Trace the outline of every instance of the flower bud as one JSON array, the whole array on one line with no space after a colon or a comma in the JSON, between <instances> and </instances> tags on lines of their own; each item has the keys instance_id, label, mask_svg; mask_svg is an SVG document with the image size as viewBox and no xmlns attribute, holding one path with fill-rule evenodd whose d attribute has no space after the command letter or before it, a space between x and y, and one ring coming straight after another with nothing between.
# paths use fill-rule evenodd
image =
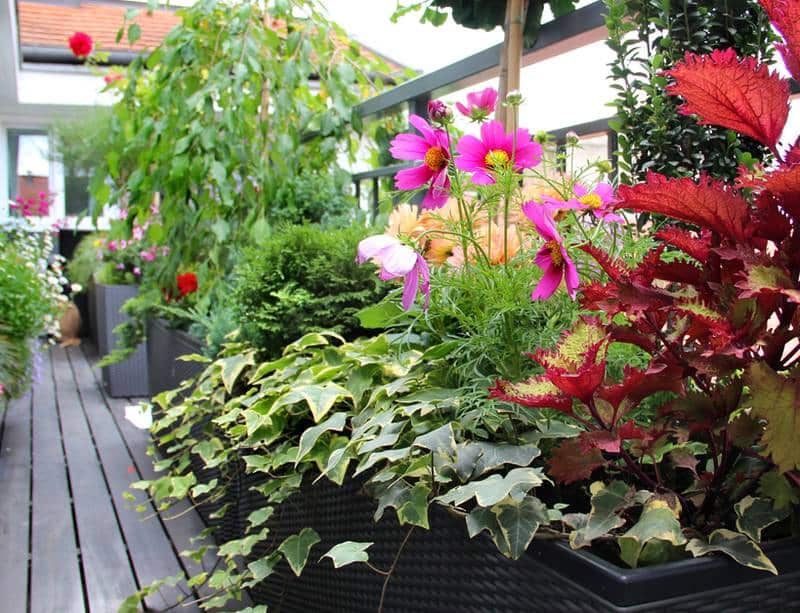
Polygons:
<instances>
[{"instance_id":1,"label":"flower bud","mask_svg":"<svg viewBox=\"0 0 800 613\"><path fill-rule=\"evenodd\" d=\"M550 139L549 134L545 131L538 131L533 138L534 141L542 145L547 144Z\"/></svg>"},{"instance_id":2,"label":"flower bud","mask_svg":"<svg viewBox=\"0 0 800 613\"><path fill-rule=\"evenodd\" d=\"M566 144L569 146L576 146L580 143L579 137L577 133L573 131L568 131L565 136Z\"/></svg>"},{"instance_id":3,"label":"flower bud","mask_svg":"<svg viewBox=\"0 0 800 613\"><path fill-rule=\"evenodd\" d=\"M433 123L444 125L451 122L453 115L451 109L446 104L440 100L430 100L427 105L428 116Z\"/></svg>"},{"instance_id":4,"label":"flower bud","mask_svg":"<svg viewBox=\"0 0 800 613\"><path fill-rule=\"evenodd\" d=\"M505 100L506 104L510 106L520 106L524 102L524 98L519 90L513 90L507 94Z\"/></svg>"},{"instance_id":5,"label":"flower bud","mask_svg":"<svg viewBox=\"0 0 800 613\"><path fill-rule=\"evenodd\" d=\"M596 163L596 166L601 173L608 174L612 173L613 167L611 161L607 160L601 160Z\"/></svg>"}]
</instances>

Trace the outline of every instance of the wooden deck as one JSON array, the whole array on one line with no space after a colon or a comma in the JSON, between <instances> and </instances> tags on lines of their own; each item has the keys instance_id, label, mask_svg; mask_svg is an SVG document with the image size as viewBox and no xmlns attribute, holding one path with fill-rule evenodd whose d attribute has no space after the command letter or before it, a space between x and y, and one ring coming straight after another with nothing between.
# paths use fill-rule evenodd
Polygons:
<instances>
[{"instance_id":1,"label":"wooden deck","mask_svg":"<svg viewBox=\"0 0 800 613\"><path fill-rule=\"evenodd\" d=\"M108 398L99 382L100 374L92 365L95 357L87 347L55 348L43 356L42 373L29 395L12 403L0 419L0 612L25 613L115 612L126 597L156 579L200 570L194 562L180 557L179 552L197 547L192 540L204 527L200 516L185 503L158 515L142 493L137 491L137 503L122 497L131 482L153 477L152 460L146 453L150 437L123 419L124 407L132 400ZM198 611L192 602L199 596L184 584L163 589L146 600L148 610ZM201 566L210 571L215 557L210 553ZM134 510L139 503L148 506L145 514Z\"/></svg>"}]
</instances>

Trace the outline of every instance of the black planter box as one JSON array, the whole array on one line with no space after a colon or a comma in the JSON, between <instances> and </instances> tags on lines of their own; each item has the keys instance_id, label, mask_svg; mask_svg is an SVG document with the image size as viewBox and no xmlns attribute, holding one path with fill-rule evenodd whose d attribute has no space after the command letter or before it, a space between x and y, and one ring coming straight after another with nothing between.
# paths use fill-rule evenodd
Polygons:
<instances>
[{"instance_id":1,"label":"black planter box","mask_svg":"<svg viewBox=\"0 0 800 613\"><path fill-rule=\"evenodd\" d=\"M745 568L726 557L706 557L640 569L622 569L586 551L573 551L565 542L536 540L524 558L514 562L502 556L484 534L469 540L463 518L452 518L442 507L433 507L430 514L431 531L415 528L389 582L384 604L384 612L536 613L667 612L783 613L800 611L800 539L789 539L766 547L781 574L777 576ZM269 523L269 542L258 546L247 561L263 556L289 536L312 526L323 540L312 549L307 566L298 579L282 561L271 576L249 591L253 600L281 613L312 613L321 612L376 613L384 578L360 563L335 570L328 559L317 561L331 546L347 540L374 542L369 551L371 564L388 570L409 527L399 526L390 508L379 523L372 521L377 502L362 493L361 481L349 480L340 488L324 479L315 485L307 484L301 493L282 503ZM260 476L243 475L228 496L225 537L243 536L248 514L264 505L264 499L250 488L264 481Z\"/></svg>"},{"instance_id":2,"label":"black planter box","mask_svg":"<svg viewBox=\"0 0 800 613\"><path fill-rule=\"evenodd\" d=\"M182 355L201 353L203 344L200 340L182 331L171 329L163 319L157 318L148 321L147 336L147 355L150 393L153 395L176 388L183 381L199 374L205 368L205 364L197 362L186 362L178 359Z\"/></svg>"},{"instance_id":3,"label":"black planter box","mask_svg":"<svg viewBox=\"0 0 800 613\"><path fill-rule=\"evenodd\" d=\"M113 332L114 328L128 320L128 316L119 311L126 301L138 295L138 285L115 285L95 284L94 288L96 299L95 305L96 313L97 346L101 356L105 356L115 348L117 343ZM149 395L147 351L145 346L140 345L132 355L124 361L102 368L102 381L109 395L113 397L144 397Z\"/></svg>"}]
</instances>

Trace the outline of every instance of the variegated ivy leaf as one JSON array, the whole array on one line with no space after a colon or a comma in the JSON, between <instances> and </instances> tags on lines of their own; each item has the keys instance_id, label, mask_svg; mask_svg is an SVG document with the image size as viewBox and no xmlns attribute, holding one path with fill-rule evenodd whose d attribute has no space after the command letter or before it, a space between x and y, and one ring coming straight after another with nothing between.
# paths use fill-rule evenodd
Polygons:
<instances>
[{"instance_id":1,"label":"variegated ivy leaf","mask_svg":"<svg viewBox=\"0 0 800 613\"><path fill-rule=\"evenodd\" d=\"M528 466L534 459L540 455L540 451L535 445L506 445L484 442L466 442L457 445L452 461L438 458L436 462L437 471L450 475L454 474L462 483L477 478L490 471L507 464L518 466Z\"/></svg>"},{"instance_id":2,"label":"variegated ivy leaf","mask_svg":"<svg viewBox=\"0 0 800 613\"><path fill-rule=\"evenodd\" d=\"M679 520L679 510L674 508L665 500L658 498L654 498L647 502L637 523L623 535L618 538L622 560L633 568L637 567L640 556L645 545L654 540L665 541L674 546L683 545L688 541L682 532Z\"/></svg>"},{"instance_id":3,"label":"variegated ivy leaf","mask_svg":"<svg viewBox=\"0 0 800 613\"><path fill-rule=\"evenodd\" d=\"M290 536L282 542L278 549L284 556L287 562L296 576L300 575L307 562L309 554L313 546L321 541L317 532L311 528L304 528L300 533Z\"/></svg>"},{"instance_id":4,"label":"variegated ivy leaf","mask_svg":"<svg viewBox=\"0 0 800 613\"><path fill-rule=\"evenodd\" d=\"M386 509L390 507L394 508L401 524L412 524L428 529L428 497L430 493L430 489L422 483L416 483L413 487L402 480L397 480L387 486L380 485L375 493L378 494L378 507L373 518L376 522L381 519Z\"/></svg>"},{"instance_id":5,"label":"variegated ivy leaf","mask_svg":"<svg viewBox=\"0 0 800 613\"><path fill-rule=\"evenodd\" d=\"M250 554L254 546L266 538L270 530L265 527L257 533L224 543L218 550L218 555L223 557L240 556L246 556Z\"/></svg>"},{"instance_id":6,"label":"variegated ivy leaf","mask_svg":"<svg viewBox=\"0 0 800 613\"><path fill-rule=\"evenodd\" d=\"M319 422L329 412L336 402L344 398L352 399L352 395L348 390L333 382L327 382L319 384L302 385L295 387L274 402L273 411L283 406L292 405L303 401L307 403L315 422Z\"/></svg>"},{"instance_id":7,"label":"variegated ivy leaf","mask_svg":"<svg viewBox=\"0 0 800 613\"><path fill-rule=\"evenodd\" d=\"M502 532L496 515L491 508L476 506L466 517L466 521L469 537L473 538L478 535L481 531L486 530L489 534L500 552L507 557L511 557L511 552L507 540Z\"/></svg>"},{"instance_id":8,"label":"variegated ivy leaf","mask_svg":"<svg viewBox=\"0 0 800 613\"><path fill-rule=\"evenodd\" d=\"M613 481L607 485L598 482L592 485L591 511L588 515L568 514L564 519L577 529L570 534L569 539L572 548L577 549L590 545L594 539L607 535L611 531L624 525L625 520L621 517L621 513L635 504L637 498L635 490L623 482L619 481Z\"/></svg>"},{"instance_id":9,"label":"variegated ivy leaf","mask_svg":"<svg viewBox=\"0 0 800 613\"><path fill-rule=\"evenodd\" d=\"M748 567L769 572L778 575L777 570L772 562L755 542L743 534L726 529L718 529L711 533L708 542L697 538L691 539L685 549L697 557L714 552L722 553L729 556L741 564Z\"/></svg>"},{"instance_id":10,"label":"variegated ivy leaf","mask_svg":"<svg viewBox=\"0 0 800 613\"><path fill-rule=\"evenodd\" d=\"M238 379L245 367L254 365L254 351L251 351L220 359L216 362L221 366L221 377L225 388L228 393L232 393L234 385Z\"/></svg>"},{"instance_id":11,"label":"variegated ivy leaf","mask_svg":"<svg viewBox=\"0 0 800 613\"><path fill-rule=\"evenodd\" d=\"M353 476L357 476L370 468L379 462L385 460L391 463L398 461L405 458L411 454L411 447L406 447L404 448L387 450L373 453L362 461L358 466Z\"/></svg>"},{"instance_id":12,"label":"variegated ivy leaf","mask_svg":"<svg viewBox=\"0 0 800 613\"><path fill-rule=\"evenodd\" d=\"M306 457L321 435L328 431L332 431L341 432L347 422L347 413L343 412L337 412L321 423L305 430L300 437L298 452L295 458L295 466Z\"/></svg>"},{"instance_id":13,"label":"variegated ivy leaf","mask_svg":"<svg viewBox=\"0 0 800 613\"><path fill-rule=\"evenodd\" d=\"M545 480L539 468L514 468L504 476L495 474L483 480L475 481L453 488L445 494L438 497L437 501L446 504L460 505L474 497L479 505L485 507L491 507L507 497L520 501L529 490L542 484Z\"/></svg>"},{"instance_id":14,"label":"variegated ivy leaf","mask_svg":"<svg viewBox=\"0 0 800 613\"><path fill-rule=\"evenodd\" d=\"M413 447L420 447L439 454L444 454L451 455L455 452L456 444L452 421L426 434L417 437L413 443Z\"/></svg>"},{"instance_id":15,"label":"variegated ivy leaf","mask_svg":"<svg viewBox=\"0 0 800 613\"><path fill-rule=\"evenodd\" d=\"M757 362L750 365L746 371L745 380L749 387L753 410L756 414L767 421L766 429L761 439L775 464L782 473L795 469L800 469L800 447L797 443L800 438L800 380L795 377L788 377L778 374L763 362Z\"/></svg>"},{"instance_id":16,"label":"variegated ivy leaf","mask_svg":"<svg viewBox=\"0 0 800 613\"><path fill-rule=\"evenodd\" d=\"M365 542L346 541L336 545L320 557L320 561L326 557L331 559L335 568L339 568L357 562L367 562L370 558L366 550L375 543L369 542Z\"/></svg>"},{"instance_id":17,"label":"variegated ivy leaf","mask_svg":"<svg viewBox=\"0 0 800 613\"><path fill-rule=\"evenodd\" d=\"M496 505L492 509L496 516L501 531L508 545L509 556L513 559L519 559L527 549L540 526L550 523L546 505L538 499L532 496L527 496L519 502L509 498Z\"/></svg>"},{"instance_id":18,"label":"variegated ivy leaf","mask_svg":"<svg viewBox=\"0 0 800 613\"><path fill-rule=\"evenodd\" d=\"M738 530L757 542L761 542L761 533L763 529L788 517L791 511L790 507L775 508L773 501L766 498L755 498L747 496L734 506L737 516L736 526Z\"/></svg>"},{"instance_id":19,"label":"variegated ivy leaf","mask_svg":"<svg viewBox=\"0 0 800 613\"><path fill-rule=\"evenodd\" d=\"M329 331L310 333L306 334L296 341L286 346L283 351L284 355L301 352L310 348L324 346L330 344L328 337L334 338L344 344L345 339L336 333Z\"/></svg>"}]
</instances>

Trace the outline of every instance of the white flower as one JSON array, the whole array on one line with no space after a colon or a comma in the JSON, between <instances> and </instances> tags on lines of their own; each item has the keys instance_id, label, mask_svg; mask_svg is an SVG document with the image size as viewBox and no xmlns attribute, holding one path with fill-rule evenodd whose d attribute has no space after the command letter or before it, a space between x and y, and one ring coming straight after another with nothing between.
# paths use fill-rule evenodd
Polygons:
<instances>
[{"instance_id":1,"label":"white flower","mask_svg":"<svg viewBox=\"0 0 800 613\"><path fill-rule=\"evenodd\" d=\"M125 406L125 419L131 422L136 428L144 430L149 430L152 426L153 421L152 416L152 406L148 402L135 405L129 405Z\"/></svg>"},{"instance_id":2,"label":"white flower","mask_svg":"<svg viewBox=\"0 0 800 613\"><path fill-rule=\"evenodd\" d=\"M82 287L79 283L74 283L70 285L70 288L73 293L77 293L81 292L83 288Z\"/></svg>"}]
</instances>

